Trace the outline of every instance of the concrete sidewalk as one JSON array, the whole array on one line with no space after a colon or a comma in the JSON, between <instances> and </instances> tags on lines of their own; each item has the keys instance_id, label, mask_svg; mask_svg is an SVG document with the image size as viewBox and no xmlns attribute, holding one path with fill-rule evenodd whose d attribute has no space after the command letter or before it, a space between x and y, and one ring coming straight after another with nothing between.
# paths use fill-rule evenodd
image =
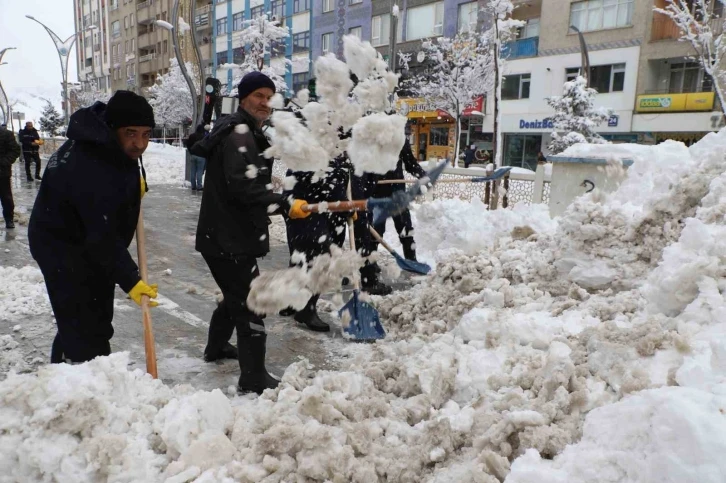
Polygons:
<instances>
[{"instance_id":1,"label":"concrete sidewalk","mask_svg":"<svg viewBox=\"0 0 726 483\"><path fill-rule=\"evenodd\" d=\"M202 358L208 325L219 291L201 255L193 249L201 194L179 186L158 185L151 187L143 202L146 230L148 267L150 283L159 283L160 306L152 310L157 350L159 376L167 384L188 383L199 389L226 388L236 383L239 372L237 361L228 360L218 363L205 363ZM326 334L312 333L291 318L269 317L265 320L268 330L268 369L279 376L288 365L304 357L318 368L335 368L336 354L351 343L342 338L338 327ZM27 223L40 183L28 183L20 175L22 170L16 168L13 181L16 209L22 219L15 230L0 232L0 266L37 266L30 256L27 238ZM34 367L48 362L55 328L51 312L44 316L10 320L0 320L0 335L12 334L29 364ZM112 351L130 351L134 367L145 369L144 341L140 309L117 288ZM271 235L272 251L260 264L261 271L287 268L289 256L281 220L272 225L277 236ZM129 250L136 259L136 246L133 242ZM19 324L22 330L14 333L11 328ZM330 321L330 316L321 312L323 318Z\"/></svg>"}]
</instances>

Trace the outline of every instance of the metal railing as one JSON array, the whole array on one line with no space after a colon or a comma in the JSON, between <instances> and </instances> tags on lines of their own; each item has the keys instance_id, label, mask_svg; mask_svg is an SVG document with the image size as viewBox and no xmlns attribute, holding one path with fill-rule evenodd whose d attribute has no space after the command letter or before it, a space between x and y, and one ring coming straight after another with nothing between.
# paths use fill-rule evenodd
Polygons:
<instances>
[{"instance_id":1,"label":"metal railing","mask_svg":"<svg viewBox=\"0 0 726 483\"><path fill-rule=\"evenodd\" d=\"M155 53L152 53L142 56L139 57L139 63L141 63L153 60L156 56L156 54Z\"/></svg>"},{"instance_id":2,"label":"metal railing","mask_svg":"<svg viewBox=\"0 0 726 483\"><path fill-rule=\"evenodd\" d=\"M154 3L154 0L146 0L146 1L138 3L136 7L137 10L140 10L150 6Z\"/></svg>"},{"instance_id":3,"label":"metal railing","mask_svg":"<svg viewBox=\"0 0 726 483\"><path fill-rule=\"evenodd\" d=\"M522 39L506 43L502 48L502 57L512 60L513 59L528 57L536 57L538 54L539 37L532 37L530 38Z\"/></svg>"}]
</instances>

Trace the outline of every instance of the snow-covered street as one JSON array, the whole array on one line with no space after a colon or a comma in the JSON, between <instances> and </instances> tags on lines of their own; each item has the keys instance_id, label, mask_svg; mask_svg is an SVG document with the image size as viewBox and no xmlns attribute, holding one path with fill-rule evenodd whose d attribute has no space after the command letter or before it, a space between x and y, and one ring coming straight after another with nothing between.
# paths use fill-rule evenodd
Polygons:
<instances>
[{"instance_id":1,"label":"snow-covered street","mask_svg":"<svg viewBox=\"0 0 726 483\"><path fill-rule=\"evenodd\" d=\"M373 301L380 311L389 337L373 345L352 344L338 334L314 335L279 317L271 320L270 367L284 373L282 386L259 397L239 397L229 390L238 372L235 361L206 365L201 358L207 322L215 301L215 285L192 246L198 199L181 186L181 150L153 146L144 158L152 188L145 199L151 279L160 284L161 306L154 311L161 380L155 381L143 372L143 342L139 310L118 292L112 355L79 366L45 365L54 328L41 277L28 254L23 228L1 240L0 343L0 468L0 481L357 481L505 482L723 481L726 420L726 302L723 296L723 243L726 131L687 148L677 142L628 150L637 160L619 190L611 196L596 192L577 200L559 220L551 221L544 206L487 212L481 204L444 200L422 204L414 210L417 242L423 259L438 264L433 275L407 282L413 287ZM288 262L283 229L273 231L273 253L262 264L262 271L284 268ZM28 211L36 188L16 182L19 212Z\"/></svg>"}]
</instances>

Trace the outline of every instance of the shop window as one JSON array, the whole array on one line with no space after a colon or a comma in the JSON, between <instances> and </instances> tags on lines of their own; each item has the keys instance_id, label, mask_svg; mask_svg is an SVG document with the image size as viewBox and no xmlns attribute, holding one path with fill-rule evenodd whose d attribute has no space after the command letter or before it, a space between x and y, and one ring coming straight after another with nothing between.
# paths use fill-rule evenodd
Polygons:
<instances>
[{"instance_id":1,"label":"shop window","mask_svg":"<svg viewBox=\"0 0 726 483\"><path fill-rule=\"evenodd\" d=\"M510 75L505 77L502 86L502 99L505 100L528 99L530 95L531 74L520 74L518 75Z\"/></svg>"},{"instance_id":2,"label":"shop window","mask_svg":"<svg viewBox=\"0 0 726 483\"><path fill-rule=\"evenodd\" d=\"M506 166L521 167L535 171L537 164L537 154L541 151L542 139L542 135L532 135L504 134L504 161Z\"/></svg>"},{"instance_id":3,"label":"shop window","mask_svg":"<svg viewBox=\"0 0 726 483\"><path fill-rule=\"evenodd\" d=\"M429 146L449 146L449 127L436 127L432 126L430 129L429 138Z\"/></svg>"}]
</instances>

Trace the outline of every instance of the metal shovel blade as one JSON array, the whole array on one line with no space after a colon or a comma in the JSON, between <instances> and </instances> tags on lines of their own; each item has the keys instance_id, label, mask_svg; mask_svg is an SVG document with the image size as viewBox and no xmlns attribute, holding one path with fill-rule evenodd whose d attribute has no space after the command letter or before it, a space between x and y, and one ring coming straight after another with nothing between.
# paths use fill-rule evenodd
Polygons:
<instances>
[{"instance_id":1,"label":"metal shovel blade","mask_svg":"<svg viewBox=\"0 0 726 483\"><path fill-rule=\"evenodd\" d=\"M420 262L409 260L402 257L398 252L392 251L391 253L395 259L399 267L403 270L423 275L427 275L431 271L431 267L427 264Z\"/></svg>"},{"instance_id":2,"label":"metal shovel blade","mask_svg":"<svg viewBox=\"0 0 726 483\"><path fill-rule=\"evenodd\" d=\"M359 290L354 290L353 295L349 300L339 311L339 317L343 318L344 312L348 312L350 316L350 321L348 326L344 328L344 332L350 336L353 340L366 341L372 341L384 338L386 334L380 322L380 318L377 310L371 305L359 299Z\"/></svg>"}]
</instances>

